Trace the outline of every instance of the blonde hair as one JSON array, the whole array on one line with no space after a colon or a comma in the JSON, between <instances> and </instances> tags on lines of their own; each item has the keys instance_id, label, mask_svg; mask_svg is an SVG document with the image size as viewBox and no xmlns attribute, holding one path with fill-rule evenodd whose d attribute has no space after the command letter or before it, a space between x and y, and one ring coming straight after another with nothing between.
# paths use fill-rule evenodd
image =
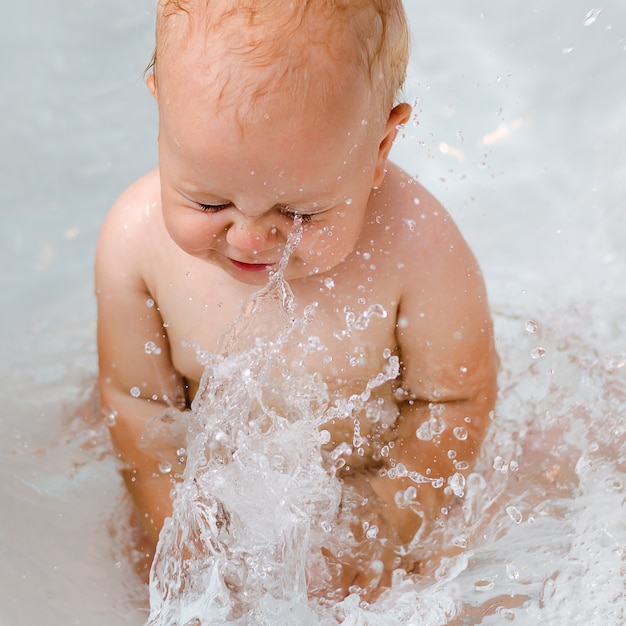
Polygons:
<instances>
[{"instance_id":1,"label":"blonde hair","mask_svg":"<svg viewBox=\"0 0 626 626\"><path fill-rule=\"evenodd\" d=\"M409 53L409 29L401 0L159 0L156 27L156 48L151 62L146 71L153 71L156 77L159 60L168 49L176 36L176 44L183 42L179 26L187 21L188 35L198 22L205 27L205 46L208 53L217 42L236 60L232 67L253 69L255 73L255 81L231 81L227 71L218 77L218 84L211 83L228 105L243 94L248 108L245 115L254 107L254 103L277 91L310 100L311 94L318 99L332 89L342 88L347 90L368 88L385 119L400 94L404 82ZM344 72L339 74L348 84L337 85L337 66ZM322 49L326 54L313 57L314 52Z\"/></svg>"}]
</instances>

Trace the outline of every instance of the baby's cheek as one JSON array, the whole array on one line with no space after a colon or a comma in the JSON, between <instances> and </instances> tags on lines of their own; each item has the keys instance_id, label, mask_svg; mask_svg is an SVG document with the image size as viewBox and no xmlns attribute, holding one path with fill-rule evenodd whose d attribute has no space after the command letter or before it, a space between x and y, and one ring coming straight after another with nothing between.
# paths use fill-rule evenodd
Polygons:
<instances>
[{"instance_id":1,"label":"baby's cheek","mask_svg":"<svg viewBox=\"0 0 626 626\"><path fill-rule=\"evenodd\" d=\"M334 256L334 248L337 244L337 240L335 236L335 231L334 227L323 227L312 234L308 241L303 241L304 246L301 243L301 248L308 251L308 255L314 258L319 258L326 255Z\"/></svg>"}]
</instances>

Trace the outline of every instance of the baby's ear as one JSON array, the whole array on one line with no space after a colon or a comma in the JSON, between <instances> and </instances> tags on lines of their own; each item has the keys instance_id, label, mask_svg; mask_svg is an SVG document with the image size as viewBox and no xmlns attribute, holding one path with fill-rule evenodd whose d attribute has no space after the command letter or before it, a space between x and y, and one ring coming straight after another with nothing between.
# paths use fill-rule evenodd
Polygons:
<instances>
[{"instance_id":1,"label":"baby's ear","mask_svg":"<svg viewBox=\"0 0 626 626\"><path fill-rule=\"evenodd\" d=\"M157 91L156 78L154 72L150 72L146 77L145 81L148 88L154 99L158 101L157 95Z\"/></svg>"},{"instance_id":2,"label":"baby's ear","mask_svg":"<svg viewBox=\"0 0 626 626\"><path fill-rule=\"evenodd\" d=\"M398 129L409 121L412 108L406 103L402 103L397 105L391 110L379 148L372 184L372 187L378 187L382 184L385 174L387 162L390 150L397 135Z\"/></svg>"}]
</instances>

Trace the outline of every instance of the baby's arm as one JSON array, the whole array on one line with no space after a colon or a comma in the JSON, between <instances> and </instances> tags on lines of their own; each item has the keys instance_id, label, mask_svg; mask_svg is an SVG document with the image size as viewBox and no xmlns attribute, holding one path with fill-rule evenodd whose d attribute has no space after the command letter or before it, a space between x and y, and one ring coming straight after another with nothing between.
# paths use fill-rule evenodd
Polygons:
<instances>
[{"instance_id":1,"label":"baby's arm","mask_svg":"<svg viewBox=\"0 0 626 626\"><path fill-rule=\"evenodd\" d=\"M420 484L407 477L374 476L371 487L386 504L382 512L404 543L409 543L421 526L421 519L410 507L398 508L394 500L398 491L413 487L427 527L441 514L441 510L452 498L451 491L461 494L464 479L473 465L488 427L496 396L496 377L498 361L494 345L492 324L483 280L475 258L447 213L433 201L434 207L421 224L420 240L412 248L413 252L405 262L409 277L399 305L397 335L401 358L403 387L408 394L396 426L395 439L388 467L416 473L430 480L442 478L446 487L452 479L453 489L436 488L428 482Z\"/></svg>"},{"instance_id":2,"label":"baby's arm","mask_svg":"<svg viewBox=\"0 0 626 626\"><path fill-rule=\"evenodd\" d=\"M149 419L171 406L184 407L184 390L181 379L172 366L167 339L160 314L144 282L145 268L141 265L155 260L147 253L145 241L151 235L145 199L139 209L144 182L140 181L121 197L108 215L101 232L96 257L96 290L98 309L99 382L102 406L105 414L114 416L110 430L114 445L123 464L123 477L138 509L144 527L155 544L164 520L171 512L171 475L159 471L160 458L142 444L145 426Z\"/></svg>"}]
</instances>

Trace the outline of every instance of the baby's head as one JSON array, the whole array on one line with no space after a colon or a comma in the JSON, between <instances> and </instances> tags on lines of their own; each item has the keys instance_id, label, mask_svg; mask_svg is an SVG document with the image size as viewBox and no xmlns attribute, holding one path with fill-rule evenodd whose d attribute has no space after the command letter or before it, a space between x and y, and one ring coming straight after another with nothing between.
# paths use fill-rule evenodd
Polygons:
<instances>
[{"instance_id":1,"label":"baby's head","mask_svg":"<svg viewBox=\"0 0 626 626\"><path fill-rule=\"evenodd\" d=\"M241 279L242 272L232 267L273 268L297 214L308 222L299 248L309 252L292 256L290 267L300 275L326 272L353 251L366 218L371 190L383 182L387 156L399 125L407 121L411 107L393 104L403 83L408 53L408 31L400 0L159 0L154 68L147 81L159 104L159 164L164 221L172 239L187 253L221 265Z\"/></svg>"},{"instance_id":2,"label":"baby's head","mask_svg":"<svg viewBox=\"0 0 626 626\"><path fill-rule=\"evenodd\" d=\"M211 82L216 104L235 110L241 122L255 122L279 102L287 103L291 113L296 114L326 109L339 91L345 99L362 104L368 123L385 122L404 82L408 57L409 31L401 0L238 0L160 0L157 14L156 47L151 66L157 82L162 69L177 72L181 50L196 46L198 69Z\"/></svg>"}]
</instances>

